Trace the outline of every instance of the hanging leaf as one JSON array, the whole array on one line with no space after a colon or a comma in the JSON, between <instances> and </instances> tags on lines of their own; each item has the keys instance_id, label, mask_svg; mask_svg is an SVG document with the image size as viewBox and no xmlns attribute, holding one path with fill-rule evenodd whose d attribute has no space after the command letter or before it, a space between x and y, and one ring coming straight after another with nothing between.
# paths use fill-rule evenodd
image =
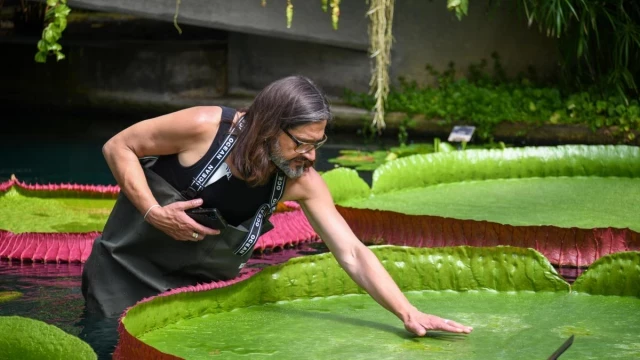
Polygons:
<instances>
[{"instance_id":1,"label":"hanging leaf","mask_svg":"<svg viewBox=\"0 0 640 360\"><path fill-rule=\"evenodd\" d=\"M35 56L35 61L39 63L46 63L47 55L47 53L45 52L37 52Z\"/></svg>"},{"instance_id":2,"label":"hanging leaf","mask_svg":"<svg viewBox=\"0 0 640 360\"><path fill-rule=\"evenodd\" d=\"M328 0L322 0L322 4L321 6L323 11L326 12L328 11Z\"/></svg>"},{"instance_id":3,"label":"hanging leaf","mask_svg":"<svg viewBox=\"0 0 640 360\"><path fill-rule=\"evenodd\" d=\"M339 9L340 4L340 0L332 0L331 4L332 12L332 25L334 30L338 30L338 22L340 14L340 7Z\"/></svg>"},{"instance_id":4,"label":"hanging leaf","mask_svg":"<svg viewBox=\"0 0 640 360\"><path fill-rule=\"evenodd\" d=\"M287 0L286 15L287 24L287 28L290 28L292 23L293 13L293 6L291 2L291 0Z\"/></svg>"},{"instance_id":5,"label":"hanging leaf","mask_svg":"<svg viewBox=\"0 0 640 360\"><path fill-rule=\"evenodd\" d=\"M55 52L59 52L62 48L62 46L58 43L53 43L48 45L47 50Z\"/></svg>"},{"instance_id":6,"label":"hanging leaf","mask_svg":"<svg viewBox=\"0 0 640 360\"><path fill-rule=\"evenodd\" d=\"M65 17L57 17L54 22L60 33L66 29L67 25L67 18Z\"/></svg>"},{"instance_id":7,"label":"hanging leaf","mask_svg":"<svg viewBox=\"0 0 640 360\"><path fill-rule=\"evenodd\" d=\"M71 9L66 5L57 5L54 11L56 17L66 17L71 11Z\"/></svg>"},{"instance_id":8,"label":"hanging leaf","mask_svg":"<svg viewBox=\"0 0 640 360\"><path fill-rule=\"evenodd\" d=\"M43 40L39 40L37 44L37 47L40 52L45 52L46 54L47 48L47 42Z\"/></svg>"},{"instance_id":9,"label":"hanging leaf","mask_svg":"<svg viewBox=\"0 0 640 360\"><path fill-rule=\"evenodd\" d=\"M448 0L447 3L447 9L455 11L456 15L459 20L461 20L464 15L465 17L468 13L468 0Z\"/></svg>"}]
</instances>

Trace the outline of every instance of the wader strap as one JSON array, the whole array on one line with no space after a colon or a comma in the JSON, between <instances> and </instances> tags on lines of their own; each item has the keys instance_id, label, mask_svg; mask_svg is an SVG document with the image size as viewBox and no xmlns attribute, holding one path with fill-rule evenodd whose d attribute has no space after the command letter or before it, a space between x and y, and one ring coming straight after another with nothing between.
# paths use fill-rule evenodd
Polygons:
<instances>
[{"instance_id":1,"label":"wader strap","mask_svg":"<svg viewBox=\"0 0 640 360\"><path fill-rule=\"evenodd\" d=\"M284 174L280 171L277 172L270 200L269 202L264 204L258 209L248 233L244 241L234 252L234 254L242 256L252 249L259 237L262 224L266 217L275 211L278 201L281 199L284 192L285 182L286 179Z\"/></svg>"},{"instance_id":2,"label":"wader strap","mask_svg":"<svg viewBox=\"0 0 640 360\"><path fill-rule=\"evenodd\" d=\"M229 154L231 150L235 145L237 137L236 126L240 132L244 127L245 123L244 116L238 120L236 125L231 130L212 158L207 163L200 172L193 180L189 188L184 191L183 194L187 199L193 199L202 191L210 178L215 174Z\"/></svg>"},{"instance_id":3,"label":"wader strap","mask_svg":"<svg viewBox=\"0 0 640 360\"><path fill-rule=\"evenodd\" d=\"M245 121L243 116L238 121L236 126L232 129L224 140L222 144L213 156L194 179L188 189L182 193L188 199L193 199L203 190L208 181L217 171L229 154L236 143L237 136L236 127L241 131L244 127ZM261 206L256 213L252 224L242 245L233 252L237 255L244 255L253 248L260 234L263 222L269 215L275 211L278 202L283 196L286 178L282 172L278 171L273 187L270 200Z\"/></svg>"}]
</instances>

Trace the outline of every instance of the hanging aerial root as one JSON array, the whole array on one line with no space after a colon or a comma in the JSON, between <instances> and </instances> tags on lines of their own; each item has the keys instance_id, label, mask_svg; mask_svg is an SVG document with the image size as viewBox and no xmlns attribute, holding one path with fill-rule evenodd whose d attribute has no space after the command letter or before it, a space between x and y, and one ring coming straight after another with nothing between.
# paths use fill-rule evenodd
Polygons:
<instances>
[{"instance_id":1,"label":"hanging aerial root","mask_svg":"<svg viewBox=\"0 0 640 360\"><path fill-rule=\"evenodd\" d=\"M395 0L370 0L370 8L367 14L370 20L368 29L370 45L370 56L373 60L372 75L370 82L370 88L375 98L373 126L380 132L386 126L384 121L385 111L385 104L389 90L389 67L391 63L391 48L393 40L392 34L393 16Z\"/></svg>"}]
</instances>

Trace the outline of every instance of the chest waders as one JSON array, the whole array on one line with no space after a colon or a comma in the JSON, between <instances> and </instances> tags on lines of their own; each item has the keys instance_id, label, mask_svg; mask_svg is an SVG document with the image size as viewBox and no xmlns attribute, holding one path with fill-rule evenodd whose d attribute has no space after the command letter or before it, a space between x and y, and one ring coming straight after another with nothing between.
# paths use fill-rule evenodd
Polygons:
<instances>
[{"instance_id":1,"label":"chest waders","mask_svg":"<svg viewBox=\"0 0 640 360\"><path fill-rule=\"evenodd\" d=\"M259 236L272 229L273 225L268 220L283 194L286 178L282 172L277 172L270 199L259 208L254 216L236 227L229 226L218 235L206 236L202 241L177 241L145 221L142 215L125 195L121 192L100 236L95 240L91 253L83 268L82 291L87 303L87 311L101 313L107 316L116 316L143 298L156 295L167 290L195 284L234 278L250 257ZM184 193L177 190L161 177L149 169L156 159L144 158L141 162L147 182L156 200L163 206L179 201L189 200L197 196L224 161L235 144L237 137L232 130L214 155ZM242 118L236 126L241 130L245 122Z\"/></svg>"}]
</instances>

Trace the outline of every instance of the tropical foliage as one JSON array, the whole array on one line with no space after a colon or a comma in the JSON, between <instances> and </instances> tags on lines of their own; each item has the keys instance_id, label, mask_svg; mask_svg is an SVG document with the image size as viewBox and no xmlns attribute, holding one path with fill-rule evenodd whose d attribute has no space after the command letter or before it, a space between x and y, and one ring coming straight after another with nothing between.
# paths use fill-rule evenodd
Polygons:
<instances>
[{"instance_id":1,"label":"tropical foliage","mask_svg":"<svg viewBox=\"0 0 640 360\"><path fill-rule=\"evenodd\" d=\"M452 62L445 71L439 71L431 66L426 65L427 75L422 83L436 83L436 85L419 85L415 79L411 81L401 78L398 86L392 86L386 104L387 111L405 112L410 115L420 114L431 119L443 119L448 123L464 123L477 126L477 133L481 139L492 140L492 130L501 122L520 122L534 125L549 124L586 124L593 130L605 127L610 128L614 133L623 135L628 140L633 140L640 125L640 100L627 98L617 93L605 92L594 86L573 93L552 85L537 76L534 68L513 78L508 78L497 54L493 54L491 69L487 60L470 65L465 77L455 77L459 71ZM349 104L367 109L372 107L377 99L367 93L356 93L346 89L345 98Z\"/></svg>"}]
</instances>

